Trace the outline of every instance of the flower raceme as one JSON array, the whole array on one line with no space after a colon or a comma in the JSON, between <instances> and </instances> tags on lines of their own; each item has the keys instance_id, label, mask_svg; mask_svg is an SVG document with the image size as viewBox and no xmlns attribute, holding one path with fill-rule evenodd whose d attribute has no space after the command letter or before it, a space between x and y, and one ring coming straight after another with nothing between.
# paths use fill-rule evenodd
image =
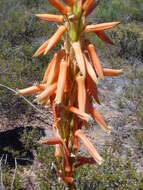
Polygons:
<instances>
[{"instance_id":1,"label":"flower raceme","mask_svg":"<svg viewBox=\"0 0 143 190\"><path fill-rule=\"evenodd\" d=\"M104 161L92 144L82 131L82 127L87 125L89 121L94 120L106 133L110 133L110 128L106 123L102 115L96 111L96 104L93 108L94 99L99 105L100 103L97 86L100 80L104 80L104 77L111 77L117 76L123 73L121 69L119 70L103 68L98 56L94 45L88 40L88 33L94 33L104 42L113 45L113 43L105 32L119 24L119 22L99 23L89 25L86 22L86 18L93 10L97 5L95 0L65 0L61 2L58 0L48 0L62 15L44 14L37 14L36 16L43 21L56 22L60 25L55 33L41 45L35 53L33 57L38 57L42 55L45 55L57 45L59 41L62 41L62 47L59 51L55 53L52 59L48 65L45 72L41 83L25 89L18 90L19 95L35 95L38 103L45 106L50 104L53 112L53 132L54 130L53 138L40 141L43 144L51 145L55 146L55 155L57 162L56 170L59 177L69 186L73 186L74 181L73 176L75 168L86 163L96 163L100 164ZM77 155L79 140L81 141L91 156L89 159L84 157L79 158Z\"/></svg>"}]
</instances>

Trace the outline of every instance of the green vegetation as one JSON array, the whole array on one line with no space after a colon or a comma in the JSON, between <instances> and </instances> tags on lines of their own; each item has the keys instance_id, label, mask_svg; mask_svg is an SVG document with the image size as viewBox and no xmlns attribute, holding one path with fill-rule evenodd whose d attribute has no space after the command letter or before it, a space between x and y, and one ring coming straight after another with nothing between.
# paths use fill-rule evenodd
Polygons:
<instances>
[{"instance_id":1,"label":"green vegetation","mask_svg":"<svg viewBox=\"0 0 143 190\"><path fill-rule=\"evenodd\" d=\"M142 11L143 9L143 0L130 0L124 1L118 0L120 1L114 0L102 0L95 13L96 18L100 20L102 19L103 21L120 20L124 22L135 20L140 21L142 21L143 17Z\"/></svg>"}]
</instances>

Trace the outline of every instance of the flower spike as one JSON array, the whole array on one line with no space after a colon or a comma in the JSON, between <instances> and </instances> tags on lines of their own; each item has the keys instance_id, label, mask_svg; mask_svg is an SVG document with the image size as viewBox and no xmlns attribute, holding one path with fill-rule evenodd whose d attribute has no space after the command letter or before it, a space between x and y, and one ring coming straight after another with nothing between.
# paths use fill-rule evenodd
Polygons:
<instances>
[{"instance_id":1,"label":"flower spike","mask_svg":"<svg viewBox=\"0 0 143 190\"><path fill-rule=\"evenodd\" d=\"M95 101L100 104L99 96L97 86L99 80L107 76L119 76L124 71L104 68L103 69L93 44L87 40L86 35L90 32L94 33L103 41L109 44L113 44L105 32L119 24L119 22L113 22L87 25L86 18L93 10L99 2L98 0L49 0L49 3L55 7L62 15L46 14L38 14L36 15L39 19L60 24L56 32L40 46L33 56L38 57L42 55L45 55L57 45L60 40L62 44L60 50L58 50L48 64L43 77L42 84L34 85L25 89L18 90L18 95L35 95L37 103L41 104L43 106L50 106L53 113L53 122L52 126L53 133L53 137L42 142L43 144L52 145L55 147L55 154L57 166L53 165L60 179L72 190L74 187L74 170L79 166L86 164L92 164L96 163L101 164L103 160L94 147L81 130L84 126L88 129L87 124L94 119L98 125L103 128L105 132L109 133L110 129L101 114L97 112L93 106ZM80 157L77 156L79 145L79 139L88 151L92 158Z\"/></svg>"}]
</instances>

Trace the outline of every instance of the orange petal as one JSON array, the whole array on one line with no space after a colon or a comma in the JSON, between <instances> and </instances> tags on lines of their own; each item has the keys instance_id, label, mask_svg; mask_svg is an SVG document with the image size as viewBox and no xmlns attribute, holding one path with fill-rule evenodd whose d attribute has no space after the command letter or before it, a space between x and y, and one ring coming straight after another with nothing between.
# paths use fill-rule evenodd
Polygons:
<instances>
[{"instance_id":1,"label":"orange petal","mask_svg":"<svg viewBox=\"0 0 143 190\"><path fill-rule=\"evenodd\" d=\"M74 50L75 55L77 62L78 65L81 72L84 77L86 76L85 64L84 59L81 48L80 42L78 41L79 42L74 42L72 45L72 46Z\"/></svg>"},{"instance_id":2,"label":"orange petal","mask_svg":"<svg viewBox=\"0 0 143 190\"><path fill-rule=\"evenodd\" d=\"M24 89L18 90L18 94L20 95L24 95L22 96L27 95L32 95L38 93L39 93L45 90L46 85L44 84L40 84L40 85L29 87Z\"/></svg>"},{"instance_id":3,"label":"orange petal","mask_svg":"<svg viewBox=\"0 0 143 190\"><path fill-rule=\"evenodd\" d=\"M119 22L108 22L110 23L105 23L97 24L87 25L85 29L85 32L95 32L105 30L111 29L112 28L119 24Z\"/></svg>"},{"instance_id":4,"label":"orange petal","mask_svg":"<svg viewBox=\"0 0 143 190\"><path fill-rule=\"evenodd\" d=\"M96 163L94 159L91 157L86 158L88 157L77 157L75 165L75 169L76 168L83 165L88 164L95 164Z\"/></svg>"},{"instance_id":5,"label":"orange petal","mask_svg":"<svg viewBox=\"0 0 143 190\"><path fill-rule=\"evenodd\" d=\"M94 2L94 0L86 0L83 5L83 7L82 5L83 11L88 12L88 11Z\"/></svg>"},{"instance_id":6,"label":"orange petal","mask_svg":"<svg viewBox=\"0 0 143 190\"><path fill-rule=\"evenodd\" d=\"M109 125L108 127L100 113L98 112L91 106L90 109L90 114L91 114L93 118L102 129L103 127L103 129L106 133L110 133L110 130Z\"/></svg>"},{"instance_id":7,"label":"orange petal","mask_svg":"<svg viewBox=\"0 0 143 190\"><path fill-rule=\"evenodd\" d=\"M93 64L95 70L100 79L104 79L104 77L101 64L100 65L100 61L95 51L94 46L93 44L88 44L87 47L89 53Z\"/></svg>"},{"instance_id":8,"label":"orange petal","mask_svg":"<svg viewBox=\"0 0 143 190\"><path fill-rule=\"evenodd\" d=\"M42 144L52 145L56 145L61 143L60 139L56 137L53 137L53 138L46 140L41 141Z\"/></svg>"},{"instance_id":9,"label":"orange petal","mask_svg":"<svg viewBox=\"0 0 143 190\"><path fill-rule=\"evenodd\" d=\"M60 104L62 101L65 87L67 75L68 63L66 61L62 61L60 65L60 70L58 80L57 90L56 95L55 102L58 104Z\"/></svg>"},{"instance_id":10,"label":"orange petal","mask_svg":"<svg viewBox=\"0 0 143 190\"><path fill-rule=\"evenodd\" d=\"M49 42L49 40L48 40L44 42L38 49L33 56L33 57L37 57L44 53Z\"/></svg>"},{"instance_id":11,"label":"orange petal","mask_svg":"<svg viewBox=\"0 0 143 190\"><path fill-rule=\"evenodd\" d=\"M51 22L56 22L63 23L64 21L64 17L61 15L45 14L36 14L36 16L40 18L42 20L48 21Z\"/></svg>"},{"instance_id":12,"label":"orange petal","mask_svg":"<svg viewBox=\"0 0 143 190\"><path fill-rule=\"evenodd\" d=\"M87 149L88 151L98 164L102 164L103 160L102 158L98 153L92 144L83 133L80 129L76 131L75 134L76 136L80 138L82 142Z\"/></svg>"},{"instance_id":13,"label":"orange petal","mask_svg":"<svg viewBox=\"0 0 143 190\"><path fill-rule=\"evenodd\" d=\"M94 83L90 77L90 76L87 75L86 81L87 85L87 87L89 91L99 105L100 103L100 101L98 96L98 92L96 84L94 84Z\"/></svg>"},{"instance_id":14,"label":"orange petal","mask_svg":"<svg viewBox=\"0 0 143 190\"><path fill-rule=\"evenodd\" d=\"M59 144L58 146L57 144L55 147L55 157L61 157L62 155L60 148Z\"/></svg>"},{"instance_id":15,"label":"orange petal","mask_svg":"<svg viewBox=\"0 0 143 190\"><path fill-rule=\"evenodd\" d=\"M103 68L103 72L104 76L109 76L113 77L114 76L118 76L122 74L123 74L123 70L122 69L118 70L114 69Z\"/></svg>"},{"instance_id":16,"label":"orange petal","mask_svg":"<svg viewBox=\"0 0 143 190\"><path fill-rule=\"evenodd\" d=\"M95 83L96 84L98 84L98 80L95 72L92 66L86 56L84 54L85 64L86 62L86 67L88 74Z\"/></svg>"},{"instance_id":17,"label":"orange petal","mask_svg":"<svg viewBox=\"0 0 143 190\"><path fill-rule=\"evenodd\" d=\"M60 64L62 59L65 55L65 51L62 50L57 53L56 54L56 58L51 67L47 78L47 85L49 85L57 81L60 69Z\"/></svg>"},{"instance_id":18,"label":"orange petal","mask_svg":"<svg viewBox=\"0 0 143 190\"><path fill-rule=\"evenodd\" d=\"M49 73L53 64L56 60L57 54L55 52L54 56L48 66L44 74L43 80L42 83L46 83L49 75Z\"/></svg>"},{"instance_id":19,"label":"orange petal","mask_svg":"<svg viewBox=\"0 0 143 190\"><path fill-rule=\"evenodd\" d=\"M50 3L64 15L66 15L68 11L67 7L62 4L62 3L57 0L49 0Z\"/></svg>"},{"instance_id":20,"label":"orange petal","mask_svg":"<svg viewBox=\"0 0 143 190\"><path fill-rule=\"evenodd\" d=\"M55 83L51 85L46 87L46 89L37 97L37 101L40 103L42 100L46 99L51 96L53 95L56 90L57 86L57 83Z\"/></svg>"},{"instance_id":21,"label":"orange petal","mask_svg":"<svg viewBox=\"0 0 143 190\"><path fill-rule=\"evenodd\" d=\"M95 32L98 37L103 41L111 45L113 45L113 43L110 39L105 33L104 31L99 31Z\"/></svg>"},{"instance_id":22,"label":"orange petal","mask_svg":"<svg viewBox=\"0 0 143 190\"><path fill-rule=\"evenodd\" d=\"M94 10L98 3L96 1L92 1L92 2L89 6L85 13L85 16L88 16L90 14L92 14L90 13Z\"/></svg>"},{"instance_id":23,"label":"orange petal","mask_svg":"<svg viewBox=\"0 0 143 190\"><path fill-rule=\"evenodd\" d=\"M55 47L61 38L64 33L65 33L66 29L66 27L62 25L63 26L60 26L53 36L49 39L49 42L44 53L44 55L48 53L51 49Z\"/></svg>"},{"instance_id":24,"label":"orange petal","mask_svg":"<svg viewBox=\"0 0 143 190\"><path fill-rule=\"evenodd\" d=\"M67 93L70 91L70 85L69 74L69 70L70 60L68 56L67 58L67 64L68 68L67 69L67 73L65 85L64 92Z\"/></svg>"},{"instance_id":25,"label":"orange petal","mask_svg":"<svg viewBox=\"0 0 143 190\"><path fill-rule=\"evenodd\" d=\"M72 7L74 4L75 0L63 0L66 4Z\"/></svg>"},{"instance_id":26,"label":"orange petal","mask_svg":"<svg viewBox=\"0 0 143 190\"><path fill-rule=\"evenodd\" d=\"M73 140L73 146L74 150L78 150L78 137L74 135ZM74 117L74 123L73 124L74 128L73 129L75 134L75 131L79 129L78 122L78 118L76 117Z\"/></svg>"},{"instance_id":27,"label":"orange petal","mask_svg":"<svg viewBox=\"0 0 143 190\"><path fill-rule=\"evenodd\" d=\"M72 106L68 106L66 107L67 111L71 112L75 114L81 119L87 121L87 122L91 120L90 114L89 116L87 113L81 112L80 111L78 108Z\"/></svg>"},{"instance_id":28,"label":"orange petal","mask_svg":"<svg viewBox=\"0 0 143 190\"><path fill-rule=\"evenodd\" d=\"M79 109L81 112L85 112L86 100L86 91L85 82L85 78L82 76L78 76L76 79L78 86L78 103Z\"/></svg>"}]
</instances>

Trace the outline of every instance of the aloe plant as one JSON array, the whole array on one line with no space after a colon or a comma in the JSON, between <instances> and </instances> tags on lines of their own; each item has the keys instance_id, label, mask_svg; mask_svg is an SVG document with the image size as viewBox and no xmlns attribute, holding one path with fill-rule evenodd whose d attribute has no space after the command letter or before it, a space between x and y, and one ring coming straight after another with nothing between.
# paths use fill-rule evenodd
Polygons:
<instances>
[{"instance_id":1,"label":"aloe plant","mask_svg":"<svg viewBox=\"0 0 143 190\"><path fill-rule=\"evenodd\" d=\"M100 127L102 127L105 132L110 133L110 129L99 112L93 107L94 100L98 104L100 104L97 87L100 80L102 80L107 76L117 76L121 74L123 70L118 70L103 68L102 67L94 46L88 39L88 33L95 33L100 39L109 44L113 44L105 32L119 24L119 22L113 22L89 25L86 21L87 17L97 5L96 0L64 0L64 4L58 0L48 0L62 15L40 14L35 15L42 20L52 22L56 22L60 25L57 30L50 39L49 39L35 52L34 57L38 57L42 55L47 55L51 49L52 49L57 45L60 40L62 40L62 46L60 50L55 53L51 61L48 65L41 83L37 85L24 89L18 90L19 95L36 95L36 102L44 106L49 105L51 106L53 113L53 137L45 140L40 141L42 144L53 145L55 146L55 156L57 165L55 168L59 177L70 189L74 189L74 172L77 167L86 164L92 164L96 162L102 165L103 160L92 144L82 131L82 128L87 125L90 120L95 120ZM87 158L83 156L78 157L79 141L81 141L91 156Z\"/></svg>"}]
</instances>

